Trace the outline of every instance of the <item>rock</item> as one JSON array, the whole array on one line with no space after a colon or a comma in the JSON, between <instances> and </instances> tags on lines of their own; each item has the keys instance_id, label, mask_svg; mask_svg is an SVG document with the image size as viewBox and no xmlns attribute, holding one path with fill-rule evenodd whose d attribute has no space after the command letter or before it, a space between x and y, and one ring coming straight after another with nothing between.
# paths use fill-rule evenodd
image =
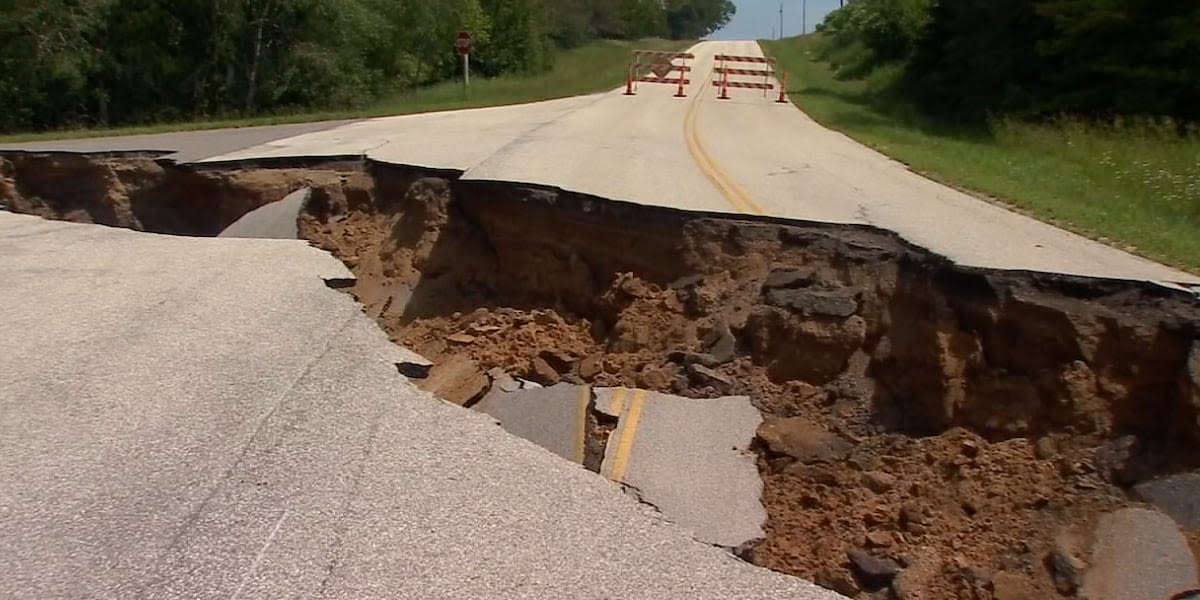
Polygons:
<instances>
[{"instance_id":1,"label":"rock","mask_svg":"<svg viewBox=\"0 0 1200 600\"><path fill-rule=\"evenodd\" d=\"M451 343L463 345L467 345L475 343L478 339L474 336L460 333L447 336L446 340Z\"/></svg>"},{"instance_id":2,"label":"rock","mask_svg":"<svg viewBox=\"0 0 1200 600\"><path fill-rule=\"evenodd\" d=\"M532 316L534 323L544 326L555 326L563 324L562 319L557 314L552 311L534 310Z\"/></svg>"},{"instance_id":3,"label":"rock","mask_svg":"<svg viewBox=\"0 0 1200 600\"><path fill-rule=\"evenodd\" d=\"M723 319L719 319L712 330L703 340L708 353L716 364L725 364L733 361L736 356L736 340L727 322Z\"/></svg>"},{"instance_id":4,"label":"rock","mask_svg":"<svg viewBox=\"0 0 1200 600\"><path fill-rule=\"evenodd\" d=\"M859 583L869 591L879 590L890 585L893 580L901 571L901 567L895 560L876 557L861 549L851 549L847 553L852 569Z\"/></svg>"},{"instance_id":5,"label":"rock","mask_svg":"<svg viewBox=\"0 0 1200 600\"><path fill-rule=\"evenodd\" d=\"M852 443L805 418L796 417L781 419L766 419L758 429L758 437L765 442L773 452L789 456L802 463L833 462L843 459L853 447Z\"/></svg>"},{"instance_id":6,"label":"rock","mask_svg":"<svg viewBox=\"0 0 1200 600\"><path fill-rule=\"evenodd\" d=\"M1054 440L1047 436L1037 440L1034 450L1036 458L1040 460L1048 460L1057 456L1058 452L1057 446Z\"/></svg>"},{"instance_id":7,"label":"rock","mask_svg":"<svg viewBox=\"0 0 1200 600\"><path fill-rule=\"evenodd\" d=\"M870 471L863 474L863 482L866 487L876 493L884 493L894 488L896 481L895 477L887 473L880 471Z\"/></svg>"},{"instance_id":8,"label":"rock","mask_svg":"<svg viewBox=\"0 0 1200 600\"><path fill-rule=\"evenodd\" d=\"M862 588L850 573L842 569L836 569L827 567L816 573L813 579L816 584L848 597L854 597L862 592Z\"/></svg>"},{"instance_id":9,"label":"rock","mask_svg":"<svg viewBox=\"0 0 1200 600\"><path fill-rule=\"evenodd\" d=\"M678 290L691 288L700 284L704 281L704 277L701 275L692 275L690 276L686 276L676 280L667 286L671 289Z\"/></svg>"},{"instance_id":10,"label":"rock","mask_svg":"<svg viewBox=\"0 0 1200 600\"><path fill-rule=\"evenodd\" d=\"M782 289L791 289L811 286L816 281L815 277L816 273L815 269L803 267L781 267L773 270L763 284L764 293L769 290Z\"/></svg>"},{"instance_id":11,"label":"rock","mask_svg":"<svg viewBox=\"0 0 1200 600\"><path fill-rule=\"evenodd\" d=\"M591 380L603 371L603 367L602 356L594 354L584 358L579 362L578 369L578 373L580 377L586 380Z\"/></svg>"},{"instance_id":12,"label":"rock","mask_svg":"<svg viewBox=\"0 0 1200 600\"><path fill-rule=\"evenodd\" d=\"M731 387L733 383L732 379L723 374L708 367L698 364L691 364L688 368L690 373L693 375L693 380L703 385L711 385L715 387L719 390L727 390Z\"/></svg>"},{"instance_id":13,"label":"rock","mask_svg":"<svg viewBox=\"0 0 1200 600\"><path fill-rule=\"evenodd\" d=\"M865 537L866 545L878 548L886 548L891 546L894 542L894 538L890 533L882 531L869 532Z\"/></svg>"},{"instance_id":14,"label":"rock","mask_svg":"<svg viewBox=\"0 0 1200 600\"><path fill-rule=\"evenodd\" d=\"M1090 568L1084 576L1080 595L1091 600L1125 600L1168 599L1177 594L1188 590L1200 588L1196 562L1186 539L1170 516L1154 511L1140 508L1127 508L1102 516L1095 531Z\"/></svg>"},{"instance_id":15,"label":"rock","mask_svg":"<svg viewBox=\"0 0 1200 600\"><path fill-rule=\"evenodd\" d=\"M1026 576L1003 571L994 574L991 578L993 600L1030 600L1037 597L1036 588L1033 582Z\"/></svg>"},{"instance_id":16,"label":"rock","mask_svg":"<svg viewBox=\"0 0 1200 600\"><path fill-rule=\"evenodd\" d=\"M493 387L507 393L512 393L521 389L521 383L509 375L502 369L498 368L494 368L487 373L491 379Z\"/></svg>"},{"instance_id":17,"label":"rock","mask_svg":"<svg viewBox=\"0 0 1200 600\"><path fill-rule=\"evenodd\" d=\"M528 375L533 380L544 385L553 385L558 383L561 379L559 372L555 369L542 357L538 356L531 361L532 372Z\"/></svg>"},{"instance_id":18,"label":"rock","mask_svg":"<svg viewBox=\"0 0 1200 600\"><path fill-rule=\"evenodd\" d=\"M465 406L483 395L490 384L490 380L476 362L465 356L454 356L434 366L431 370L428 377L420 383L419 387L459 406Z\"/></svg>"},{"instance_id":19,"label":"rock","mask_svg":"<svg viewBox=\"0 0 1200 600\"><path fill-rule=\"evenodd\" d=\"M922 534L926 532L929 519L925 511L920 505L915 502L907 502L902 507L899 516L899 521L902 528L911 533L918 534Z\"/></svg>"},{"instance_id":20,"label":"rock","mask_svg":"<svg viewBox=\"0 0 1200 600\"><path fill-rule=\"evenodd\" d=\"M648 368L637 374L637 383L639 388L650 390L665 391L669 388L676 373L671 370L660 368Z\"/></svg>"},{"instance_id":21,"label":"rock","mask_svg":"<svg viewBox=\"0 0 1200 600\"><path fill-rule=\"evenodd\" d=\"M574 365L575 359L568 353L557 350L544 350L537 355L559 374L570 372Z\"/></svg>"},{"instance_id":22,"label":"rock","mask_svg":"<svg viewBox=\"0 0 1200 600\"><path fill-rule=\"evenodd\" d=\"M1093 463L1099 476L1107 482L1122 486L1129 486L1147 478L1153 473L1153 466L1150 458L1142 453L1140 440L1136 436L1128 435L1108 442L1096 449L1093 459Z\"/></svg>"},{"instance_id":23,"label":"rock","mask_svg":"<svg viewBox=\"0 0 1200 600\"><path fill-rule=\"evenodd\" d=\"M1154 506L1171 517L1182 527L1188 529L1200 529L1200 471L1196 471L1148 481L1137 485L1133 488L1134 494L1143 501Z\"/></svg>"},{"instance_id":24,"label":"rock","mask_svg":"<svg viewBox=\"0 0 1200 600\"><path fill-rule=\"evenodd\" d=\"M827 291L823 290L795 289L778 289L767 292L766 303L770 305L788 309L810 316L825 316L845 318L855 315L858 311L857 290L851 289L843 289Z\"/></svg>"},{"instance_id":25,"label":"rock","mask_svg":"<svg viewBox=\"0 0 1200 600\"><path fill-rule=\"evenodd\" d=\"M1088 565L1081 559L1074 555L1073 550L1060 544L1046 557L1046 564L1054 581L1056 589L1061 593L1065 595L1073 594L1082 584L1083 574Z\"/></svg>"}]
</instances>

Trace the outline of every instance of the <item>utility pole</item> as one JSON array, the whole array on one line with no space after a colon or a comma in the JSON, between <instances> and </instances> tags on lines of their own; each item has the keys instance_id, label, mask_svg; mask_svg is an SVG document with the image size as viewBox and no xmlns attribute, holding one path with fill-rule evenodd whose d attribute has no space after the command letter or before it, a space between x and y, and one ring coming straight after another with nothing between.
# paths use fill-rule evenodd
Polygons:
<instances>
[{"instance_id":1,"label":"utility pole","mask_svg":"<svg viewBox=\"0 0 1200 600\"><path fill-rule=\"evenodd\" d=\"M781 0L780 5L779 13L780 17L779 30L779 39L783 40L784 34L784 12L783 3Z\"/></svg>"},{"instance_id":2,"label":"utility pole","mask_svg":"<svg viewBox=\"0 0 1200 600\"><path fill-rule=\"evenodd\" d=\"M802 35L807 34L806 13L807 15L807 0L802 0Z\"/></svg>"}]
</instances>

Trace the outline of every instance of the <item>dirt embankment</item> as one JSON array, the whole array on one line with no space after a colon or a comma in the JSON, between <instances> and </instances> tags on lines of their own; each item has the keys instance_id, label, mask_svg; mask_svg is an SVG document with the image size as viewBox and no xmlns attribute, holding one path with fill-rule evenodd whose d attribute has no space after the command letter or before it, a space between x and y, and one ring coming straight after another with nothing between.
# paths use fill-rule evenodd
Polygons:
<instances>
[{"instance_id":1,"label":"dirt embankment","mask_svg":"<svg viewBox=\"0 0 1200 600\"><path fill-rule=\"evenodd\" d=\"M362 168L352 164L325 164L315 167L299 166L275 169L188 169L159 164L151 154L124 154L105 156L69 154L2 153L0 157L0 207L15 212L80 223L92 223L135 230L180 235L214 236L249 211L280 199L301 186L336 184L341 174Z\"/></svg>"},{"instance_id":2,"label":"dirt embankment","mask_svg":"<svg viewBox=\"0 0 1200 600\"><path fill-rule=\"evenodd\" d=\"M1200 467L1200 310L1192 300L1149 285L958 268L885 232L864 228L697 215L515 185L457 181L415 170L372 164L337 168L186 174L204 179L208 196L180 195L169 224L216 205L232 213L203 223L233 222L235 209L290 192L275 186L303 181L315 189L300 231L344 261L359 276L353 292L393 338L437 361L461 356L535 380L633 386L694 396L748 394L767 418L759 448L769 535L744 555L757 564L812 579L851 596L917 598L1000 598L1072 596L1085 565L1087 534L1099 514L1134 503L1125 490L1150 476ZM24 201L55 197L18 175L15 185ZM864 566L892 573L865 577Z\"/></svg>"}]
</instances>

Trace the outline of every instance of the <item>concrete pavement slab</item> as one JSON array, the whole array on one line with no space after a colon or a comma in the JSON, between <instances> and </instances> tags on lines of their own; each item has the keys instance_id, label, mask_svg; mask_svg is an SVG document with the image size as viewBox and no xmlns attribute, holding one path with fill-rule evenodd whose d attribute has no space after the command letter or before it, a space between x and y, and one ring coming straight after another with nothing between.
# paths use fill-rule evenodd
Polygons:
<instances>
[{"instance_id":1,"label":"concrete pavement slab","mask_svg":"<svg viewBox=\"0 0 1200 600\"><path fill-rule=\"evenodd\" d=\"M1097 526L1091 566L1085 576L1081 596L1094 600L1129 600L1168 599L1180 592L1200 588L1195 559L1185 538L1171 518L1159 512L1137 508L1127 508L1105 515Z\"/></svg>"},{"instance_id":2,"label":"concrete pavement slab","mask_svg":"<svg viewBox=\"0 0 1200 600\"><path fill-rule=\"evenodd\" d=\"M523 390L507 392L497 386L474 407L477 411L493 416L509 433L530 441L567 460L580 464L584 463L587 426L587 413L591 398L590 388L583 386L561 383L548 388Z\"/></svg>"},{"instance_id":3,"label":"concrete pavement slab","mask_svg":"<svg viewBox=\"0 0 1200 600\"><path fill-rule=\"evenodd\" d=\"M620 418L606 446L601 473L610 479L631 486L641 500L658 508L665 517L691 530L697 539L715 545L733 548L763 536L762 526L767 516L761 502L762 483L750 445L762 418L746 396L699 400L623 388L595 390L597 411Z\"/></svg>"},{"instance_id":4,"label":"concrete pavement slab","mask_svg":"<svg viewBox=\"0 0 1200 600\"><path fill-rule=\"evenodd\" d=\"M308 188L303 188L290 194L281 200L260 207L244 215L219 234L218 237L270 239L300 239L298 222L301 212L311 196L312 190Z\"/></svg>"},{"instance_id":5,"label":"concrete pavement slab","mask_svg":"<svg viewBox=\"0 0 1200 600\"><path fill-rule=\"evenodd\" d=\"M395 370L402 354L347 295L328 288L321 279L349 277L341 263L300 241L178 238L0 213L0 305L5 307L0 324L0 446L6 450L0 469L1 597L24 598L559 598L751 598L821 600L839 597L803 581L752 567L717 549L693 541L687 532L616 491L612 485L502 431L489 417L446 404L418 390Z\"/></svg>"},{"instance_id":6,"label":"concrete pavement slab","mask_svg":"<svg viewBox=\"0 0 1200 600\"><path fill-rule=\"evenodd\" d=\"M1140 483L1133 487L1137 496L1173 518L1181 527L1191 529L1200 529L1200 471L1178 474Z\"/></svg>"}]
</instances>

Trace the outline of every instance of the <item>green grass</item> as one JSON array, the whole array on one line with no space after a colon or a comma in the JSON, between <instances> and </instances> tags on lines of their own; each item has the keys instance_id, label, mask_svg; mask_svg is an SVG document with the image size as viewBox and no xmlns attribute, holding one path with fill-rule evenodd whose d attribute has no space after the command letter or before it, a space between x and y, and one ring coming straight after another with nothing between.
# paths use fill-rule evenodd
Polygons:
<instances>
[{"instance_id":1,"label":"green grass","mask_svg":"<svg viewBox=\"0 0 1200 600\"><path fill-rule=\"evenodd\" d=\"M1034 124L1002 119L985 128L945 122L923 116L887 91L901 71L896 65L862 70L863 48L849 47L826 53L828 43L818 35L763 43L765 52L776 57L791 76L789 93L795 103L816 120L905 163L922 174L1012 206L1026 213L1119 247L1195 272L1200 272L1200 135L1180 136L1170 124L1138 123L1100 125L1065 119L1053 124Z\"/></svg>"},{"instance_id":2,"label":"green grass","mask_svg":"<svg viewBox=\"0 0 1200 600\"><path fill-rule=\"evenodd\" d=\"M546 72L528 76L505 76L489 79L472 79L470 90L465 94L460 81L442 83L386 97L362 108L283 114L241 118L168 123L107 129L81 129L0 136L0 142L16 142L155 133L308 122L326 120L366 118L524 103L579 95L612 89L624 83L632 49L681 50L691 46L692 42L653 40L621 41L603 40L560 52L552 69Z\"/></svg>"}]
</instances>

